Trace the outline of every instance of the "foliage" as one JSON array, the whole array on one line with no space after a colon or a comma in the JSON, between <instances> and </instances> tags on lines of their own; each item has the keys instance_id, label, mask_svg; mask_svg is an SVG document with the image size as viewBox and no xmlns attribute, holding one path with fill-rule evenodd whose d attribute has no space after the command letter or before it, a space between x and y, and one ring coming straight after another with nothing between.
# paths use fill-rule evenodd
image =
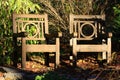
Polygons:
<instances>
[{"instance_id":1,"label":"foliage","mask_svg":"<svg viewBox=\"0 0 120 80\"><path fill-rule=\"evenodd\" d=\"M119 43L120 41L120 36L119 38L120 34L120 4L116 5L114 8L113 6L114 14L113 25L113 29L114 37L117 37L115 38Z\"/></svg>"},{"instance_id":2,"label":"foliage","mask_svg":"<svg viewBox=\"0 0 120 80\"><path fill-rule=\"evenodd\" d=\"M64 30L68 30L69 28L69 15L70 13L79 14L90 14L90 13L92 10L92 1L94 0L33 0L37 3L39 3L42 9L42 12L45 12L49 14L49 16L50 26L53 27L53 26L59 31Z\"/></svg>"},{"instance_id":3,"label":"foliage","mask_svg":"<svg viewBox=\"0 0 120 80\"><path fill-rule=\"evenodd\" d=\"M46 73L42 75L37 75L35 78L35 80L71 80L71 79L65 76L61 76L54 72L49 72L47 73Z\"/></svg>"},{"instance_id":4,"label":"foliage","mask_svg":"<svg viewBox=\"0 0 120 80\"><path fill-rule=\"evenodd\" d=\"M35 4L32 2L30 1L32 0L0 0L0 44L1 42L0 47L0 56L6 57L7 56L11 56L12 52L13 52L12 39L12 16L13 12L20 13L38 13L38 9L39 11L40 9L39 5ZM7 59L5 60L9 60L11 59Z\"/></svg>"},{"instance_id":5,"label":"foliage","mask_svg":"<svg viewBox=\"0 0 120 80\"><path fill-rule=\"evenodd\" d=\"M51 32L55 32L62 31L63 33L63 41L69 40L68 30L69 28L69 15L70 13L79 14L102 14L106 12L109 14L113 14L109 12L113 10L111 10L111 5L114 6L112 5L116 6L112 9L114 9L114 17L115 18L109 19L114 22L112 23L108 23L108 25L113 26L113 32L115 36L115 39L120 40L119 36L120 34L119 29L120 31L120 5L116 5L116 3L114 2L118 1L119 3L119 0L112 1L108 0L0 0L0 60L4 55L10 56L13 50L12 41L12 14L13 12L20 13L39 13L46 12L49 16L50 33ZM109 18L109 17L111 18L111 16L107 17ZM9 60L9 58L5 60ZM35 2L37 3L32 3Z\"/></svg>"},{"instance_id":6,"label":"foliage","mask_svg":"<svg viewBox=\"0 0 120 80\"><path fill-rule=\"evenodd\" d=\"M56 33L62 31L63 35L62 36L61 42L65 42L65 43L67 42L68 43L70 38L69 31L69 15L70 13L79 14L83 14L83 15L87 14L91 14L92 10L92 1L94 0L32 0L35 2L39 4L41 8L42 8L40 12L46 12L48 14L49 18L49 29L50 33L54 34L58 34Z\"/></svg>"},{"instance_id":7,"label":"foliage","mask_svg":"<svg viewBox=\"0 0 120 80\"><path fill-rule=\"evenodd\" d=\"M106 10L111 6L108 6L109 2L109 0L94 0L93 5L93 9L92 14L105 14Z\"/></svg>"}]
</instances>

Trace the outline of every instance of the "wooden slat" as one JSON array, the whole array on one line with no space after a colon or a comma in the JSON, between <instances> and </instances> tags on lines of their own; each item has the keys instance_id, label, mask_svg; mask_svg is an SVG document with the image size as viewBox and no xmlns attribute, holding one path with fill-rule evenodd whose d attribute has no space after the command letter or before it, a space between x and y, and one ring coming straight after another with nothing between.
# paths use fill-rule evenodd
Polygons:
<instances>
[{"instance_id":1,"label":"wooden slat","mask_svg":"<svg viewBox=\"0 0 120 80\"><path fill-rule=\"evenodd\" d=\"M26 67L26 42L24 38L22 38L22 64L21 66L24 70Z\"/></svg>"},{"instance_id":2,"label":"wooden slat","mask_svg":"<svg viewBox=\"0 0 120 80\"><path fill-rule=\"evenodd\" d=\"M84 38L80 38L82 37L76 39L79 40L92 40L95 39L90 37Z\"/></svg>"},{"instance_id":3,"label":"wooden slat","mask_svg":"<svg viewBox=\"0 0 120 80\"><path fill-rule=\"evenodd\" d=\"M73 15L71 14L69 15L70 19L69 26L70 34L73 33Z\"/></svg>"},{"instance_id":4,"label":"wooden slat","mask_svg":"<svg viewBox=\"0 0 120 80\"><path fill-rule=\"evenodd\" d=\"M45 33L48 34L49 34L49 31L48 28L49 30L48 25L48 16L49 15L45 14Z\"/></svg>"},{"instance_id":5,"label":"wooden slat","mask_svg":"<svg viewBox=\"0 0 120 80\"><path fill-rule=\"evenodd\" d=\"M42 28L41 34L42 32L42 37L44 37L44 23L41 23L41 30Z\"/></svg>"},{"instance_id":6,"label":"wooden slat","mask_svg":"<svg viewBox=\"0 0 120 80\"><path fill-rule=\"evenodd\" d=\"M107 40L108 48L108 52L107 56L108 58L107 62L110 63L112 60L111 47L111 38L108 38Z\"/></svg>"},{"instance_id":7,"label":"wooden slat","mask_svg":"<svg viewBox=\"0 0 120 80\"><path fill-rule=\"evenodd\" d=\"M13 13L13 33L17 33L17 32L16 25L17 27L15 20L16 17Z\"/></svg>"},{"instance_id":8,"label":"wooden slat","mask_svg":"<svg viewBox=\"0 0 120 80\"><path fill-rule=\"evenodd\" d=\"M34 38L25 38L25 40L45 40L45 38L36 38L32 37ZM21 37L16 38L19 40L21 40Z\"/></svg>"},{"instance_id":9,"label":"wooden slat","mask_svg":"<svg viewBox=\"0 0 120 80\"><path fill-rule=\"evenodd\" d=\"M56 63L55 65L56 69L59 65L60 63L60 42L59 38L56 38L56 54L54 55L56 55L55 59L56 57L55 62L56 60L55 64Z\"/></svg>"},{"instance_id":10,"label":"wooden slat","mask_svg":"<svg viewBox=\"0 0 120 80\"><path fill-rule=\"evenodd\" d=\"M102 45L98 44L94 45L90 44L91 45L86 44L88 45L84 45L80 44L82 45L76 45L76 48L77 52L107 52L108 48L108 46L106 45Z\"/></svg>"},{"instance_id":11,"label":"wooden slat","mask_svg":"<svg viewBox=\"0 0 120 80\"><path fill-rule=\"evenodd\" d=\"M74 32L77 32L77 22L74 22L74 30L73 28Z\"/></svg>"},{"instance_id":12,"label":"wooden slat","mask_svg":"<svg viewBox=\"0 0 120 80\"><path fill-rule=\"evenodd\" d=\"M70 14L73 15L72 18L76 18L87 19L101 19L105 20L105 15L78 15Z\"/></svg>"},{"instance_id":13,"label":"wooden slat","mask_svg":"<svg viewBox=\"0 0 120 80\"><path fill-rule=\"evenodd\" d=\"M12 15L18 18L20 17L21 18L45 18L46 16L46 14L14 14Z\"/></svg>"},{"instance_id":14,"label":"wooden slat","mask_svg":"<svg viewBox=\"0 0 120 80\"><path fill-rule=\"evenodd\" d=\"M26 52L56 52L56 45L26 45Z\"/></svg>"},{"instance_id":15,"label":"wooden slat","mask_svg":"<svg viewBox=\"0 0 120 80\"><path fill-rule=\"evenodd\" d=\"M16 20L16 22L20 22L31 23L35 23L44 22L45 24L45 21L36 20L32 21L34 20Z\"/></svg>"},{"instance_id":16,"label":"wooden slat","mask_svg":"<svg viewBox=\"0 0 120 80\"><path fill-rule=\"evenodd\" d=\"M73 23L75 22L80 23L87 23L87 22L91 23L95 23L95 21L91 21L87 20L89 21L84 20L86 21L82 20L83 21L79 20L74 20Z\"/></svg>"}]
</instances>

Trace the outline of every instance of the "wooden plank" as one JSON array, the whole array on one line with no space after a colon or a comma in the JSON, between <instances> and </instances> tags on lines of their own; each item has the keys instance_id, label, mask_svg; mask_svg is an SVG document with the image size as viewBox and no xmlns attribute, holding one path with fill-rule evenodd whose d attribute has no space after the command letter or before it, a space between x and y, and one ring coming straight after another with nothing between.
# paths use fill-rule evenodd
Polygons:
<instances>
[{"instance_id":1,"label":"wooden plank","mask_svg":"<svg viewBox=\"0 0 120 80\"><path fill-rule=\"evenodd\" d=\"M87 20L89 21L83 20L81 20L77 19L79 20L74 20L73 23L77 22L77 23L81 24L79 23L87 23L88 22L92 24L93 23L95 23L94 19L93 21Z\"/></svg>"},{"instance_id":2,"label":"wooden plank","mask_svg":"<svg viewBox=\"0 0 120 80\"><path fill-rule=\"evenodd\" d=\"M55 68L57 68L59 66L60 62L60 43L59 38L56 38L56 54L54 55L56 55L55 59L56 57L55 62Z\"/></svg>"},{"instance_id":3,"label":"wooden plank","mask_svg":"<svg viewBox=\"0 0 120 80\"><path fill-rule=\"evenodd\" d=\"M87 19L101 19L105 20L105 15L78 15L70 14L73 15L72 18L76 18Z\"/></svg>"},{"instance_id":4,"label":"wooden plank","mask_svg":"<svg viewBox=\"0 0 120 80\"><path fill-rule=\"evenodd\" d=\"M30 38L25 38L25 40L45 40L45 38L40 38L28 37ZM18 40L22 38L18 37Z\"/></svg>"},{"instance_id":5,"label":"wooden plank","mask_svg":"<svg viewBox=\"0 0 120 80\"><path fill-rule=\"evenodd\" d=\"M39 40L37 41L45 40L45 38L25 38L26 41L29 40L27 41L32 40ZM21 37L17 37L17 40L21 40Z\"/></svg>"},{"instance_id":6,"label":"wooden plank","mask_svg":"<svg viewBox=\"0 0 120 80\"><path fill-rule=\"evenodd\" d=\"M69 26L70 34L74 33L73 32L73 14L71 14L69 15L70 19Z\"/></svg>"},{"instance_id":7,"label":"wooden plank","mask_svg":"<svg viewBox=\"0 0 120 80\"><path fill-rule=\"evenodd\" d=\"M73 62L73 66L76 67L77 65L77 61L76 63L77 59L77 49L76 51L77 47L77 38L73 38L73 60L74 58Z\"/></svg>"},{"instance_id":8,"label":"wooden plank","mask_svg":"<svg viewBox=\"0 0 120 80\"><path fill-rule=\"evenodd\" d=\"M107 54L106 53L108 52L102 52L102 58L103 60L107 59ZM102 43L102 45L106 45L105 41L106 42L103 38Z\"/></svg>"},{"instance_id":9,"label":"wooden plank","mask_svg":"<svg viewBox=\"0 0 120 80\"><path fill-rule=\"evenodd\" d=\"M108 48L107 50L108 46L106 45L102 45L98 44L97 46L97 44L95 45L90 44L88 45L89 44L85 45L80 44L82 45L76 45L76 48L77 52L107 52Z\"/></svg>"},{"instance_id":10,"label":"wooden plank","mask_svg":"<svg viewBox=\"0 0 120 80\"><path fill-rule=\"evenodd\" d=\"M13 33L17 33L17 30L16 25L17 27L16 23L15 18L16 20L16 16L14 14L12 15L13 19Z\"/></svg>"},{"instance_id":11,"label":"wooden plank","mask_svg":"<svg viewBox=\"0 0 120 80\"><path fill-rule=\"evenodd\" d=\"M107 51L108 49L107 54L107 59L108 57L107 61L109 64L112 60L112 56L111 51L111 38L108 38L107 41L108 47Z\"/></svg>"},{"instance_id":12,"label":"wooden plank","mask_svg":"<svg viewBox=\"0 0 120 80\"><path fill-rule=\"evenodd\" d=\"M81 38L77 38L77 40L93 40L95 38L87 37L83 38L79 37Z\"/></svg>"},{"instance_id":13,"label":"wooden plank","mask_svg":"<svg viewBox=\"0 0 120 80\"><path fill-rule=\"evenodd\" d=\"M56 45L48 45L42 44L44 45L26 45L26 52L56 52Z\"/></svg>"},{"instance_id":14,"label":"wooden plank","mask_svg":"<svg viewBox=\"0 0 120 80\"><path fill-rule=\"evenodd\" d=\"M46 14L15 14L15 13L12 15L18 18L20 17L21 18L45 18L46 16Z\"/></svg>"},{"instance_id":15,"label":"wooden plank","mask_svg":"<svg viewBox=\"0 0 120 80\"><path fill-rule=\"evenodd\" d=\"M24 70L26 67L26 42L24 38L22 38L22 65L21 65Z\"/></svg>"},{"instance_id":16,"label":"wooden plank","mask_svg":"<svg viewBox=\"0 0 120 80\"><path fill-rule=\"evenodd\" d=\"M102 57L103 61L105 59L107 59L107 53L106 52L102 52Z\"/></svg>"},{"instance_id":17,"label":"wooden plank","mask_svg":"<svg viewBox=\"0 0 120 80\"><path fill-rule=\"evenodd\" d=\"M16 21L16 22L20 22L23 23L21 22L30 23L45 23L45 21L36 20L32 21L34 20L23 20L19 19L17 20Z\"/></svg>"},{"instance_id":18,"label":"wooden plank","mask_svg":"<svg viewBox=\"0 0 120 80\"><path fill-rule=\"evenodd\" d=\"M45 33L48 34L49 34L49 31L48 28L49 30L48 25L48 16L49 15L45 14Z\"/></svg>"}]
</instances>

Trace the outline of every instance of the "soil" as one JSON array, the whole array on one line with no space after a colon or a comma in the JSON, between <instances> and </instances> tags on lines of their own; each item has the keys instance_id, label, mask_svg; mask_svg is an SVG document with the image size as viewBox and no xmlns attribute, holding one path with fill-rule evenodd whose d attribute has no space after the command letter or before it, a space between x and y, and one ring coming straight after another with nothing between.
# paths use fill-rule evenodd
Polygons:
<instances>
[{"instance_id":1,"label":"soil","mask_svg":"<svg viewBox=\"0 0 120 80\"><path fill-rule=\"evenodd\" d=\"M32 61L28 61L27 64L27 69L25 70L30 71L31 71L35 73L45 73L49 71L51 71L63 76L63 75L67 75L65 76L68 77L72 80L87 80L91 79L98 80L107 80L111 79L116 80L120 78L120 76L114 76L116 75L120 75L120 56L119 58L120 54L118 52L117 55L116 59L114 59L113 63L109 64L105 64L104 62L106 61L99 62L101 61L98 61L94 58L90 56L85 57L84 59L78 58L77 63L77 67L73 67L71 62L69 58L70 55L69 54L63 55L61 57L61 63L59 67L60 68L54 69L54 63L53 63L54 61L53 60L55 59L51 58L51 61L49 65L51 66L48 67L46 66L37 62ZM118 72L115 71L117 70Z\"/></svg>"},{"instance_id":2,"label":"soil","mask_svg":"<svg viewBox=\"0 0 120 80\"><path fill-rule=\"evenodd\" d=\"M119 60L120 62L119 54L116 58L113 63L108 65L104 64L102 64L103 66L101 67L97 60L94 58L89 56L83 59L78 59L77 62L77 67L73 67L71 62L70 61L68 56L70 55L62 55L61 58L61 63L59 67L55 69L54 66L53 60L55 59L51 58L51 62L49 63L49 67L48 67L44 65L44 61L40 62L37 61L33 59L34 60L28 61L26 62L27 66L26 64L26 69L24 71L29 73L36 74L43 74L49 72L53 72L59 74L61 76L65 76L71 79L72 80L87 80L91 79L98 80L109 80L109 77L107 77L113 75L113 78L115 78L111 80L116 80L120 78L120 76L114 76L116 75L120 75L120 64ZM18 65L17 69L21 69L22 71L21 67L21 65L19 62ZM4 75L3 74L0 70L0 77ZM114 72L117 70L119 72ZM103 74L105 75L102 75Z\"/></svg>"},{"instance_id":3,"label":"soil","mask_svg":"<svg viewBox=\"0 0 120 80\"><path fill-rule=\"evenodd\" d=\"M26 70L29 71L37 73L40 72L46 72L50 70L56 70L54 67L54 62L53 55L50 59L49 68L47 65L46 67L44 63L46 63L42 60L41 62L33 59L31 61L27 61L26 64ZM95 59L91 57L88 57L84 59L78 59L77 62L77 67L75 68L79 68L84 70L88 69L92 69L90 70L95 69L99 67L99 65ZM70 69L68 68L74 69L72 63L69 58L69 57L68 53L67 55L62 55L61 57L61 61L59 62L61 62L59 67L57 68L59 69L63 69L61 68L68 69L66 68ZM18 68L21 69L21 65L22 64L18 63ZM35 59L37 58L35 57L34 57ZM39 57L38 59L40 59Z\"/></svg>"}]
</instances>

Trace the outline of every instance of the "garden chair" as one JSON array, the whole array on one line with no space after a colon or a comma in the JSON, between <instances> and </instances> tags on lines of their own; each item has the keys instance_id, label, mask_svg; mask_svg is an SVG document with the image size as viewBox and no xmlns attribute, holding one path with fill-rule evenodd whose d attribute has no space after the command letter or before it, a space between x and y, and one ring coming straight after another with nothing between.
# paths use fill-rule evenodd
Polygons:
<instances>
[{"instance_id":1,"label":"garden chair","mask_svg":"<svg viewBox=\"0 0 120 80\"><path fill-rule=\"evenodd\" d=\"M46 55L46 52L54 52L55 54L55 67L56 69L59 65L60 61L60 45L59 38L56 38L56 43L54 44L41 44L41 41L44 41L42 42L46 41L46 37L45 35L49 36L49 32L48 19L48 15L46 14L18 14L14 13L13 16L13 34L14 36L13 37L15 49L18 45L17 43L21 43L22 49L21 47L22 51L22 68L25 69L26 67L26 54L29 52L45 52ZM15 52L14 54L16 54Z\"/></svg>"},{"instance_id":2,"label":"garden chair","mask_svg":"<svg viewBox=\"0 0 120 80\"><path fill-rule=\"evenodd\" d=\"M105 20L105 15L80 15L70 14L70 20L69 31L72 36L71 41L70 39L70 44L72 47L73 53L72 51L73 55L71 58L72 60L73 58L73 65L76 66L77 56L77 52L97 52L102 53L102 57L103 61L105 58L109 64L111 61L111 41L112 33L110 33L106 31ZM82 43L83 42L85 43Z\"/></svg>"}]
</instances>

